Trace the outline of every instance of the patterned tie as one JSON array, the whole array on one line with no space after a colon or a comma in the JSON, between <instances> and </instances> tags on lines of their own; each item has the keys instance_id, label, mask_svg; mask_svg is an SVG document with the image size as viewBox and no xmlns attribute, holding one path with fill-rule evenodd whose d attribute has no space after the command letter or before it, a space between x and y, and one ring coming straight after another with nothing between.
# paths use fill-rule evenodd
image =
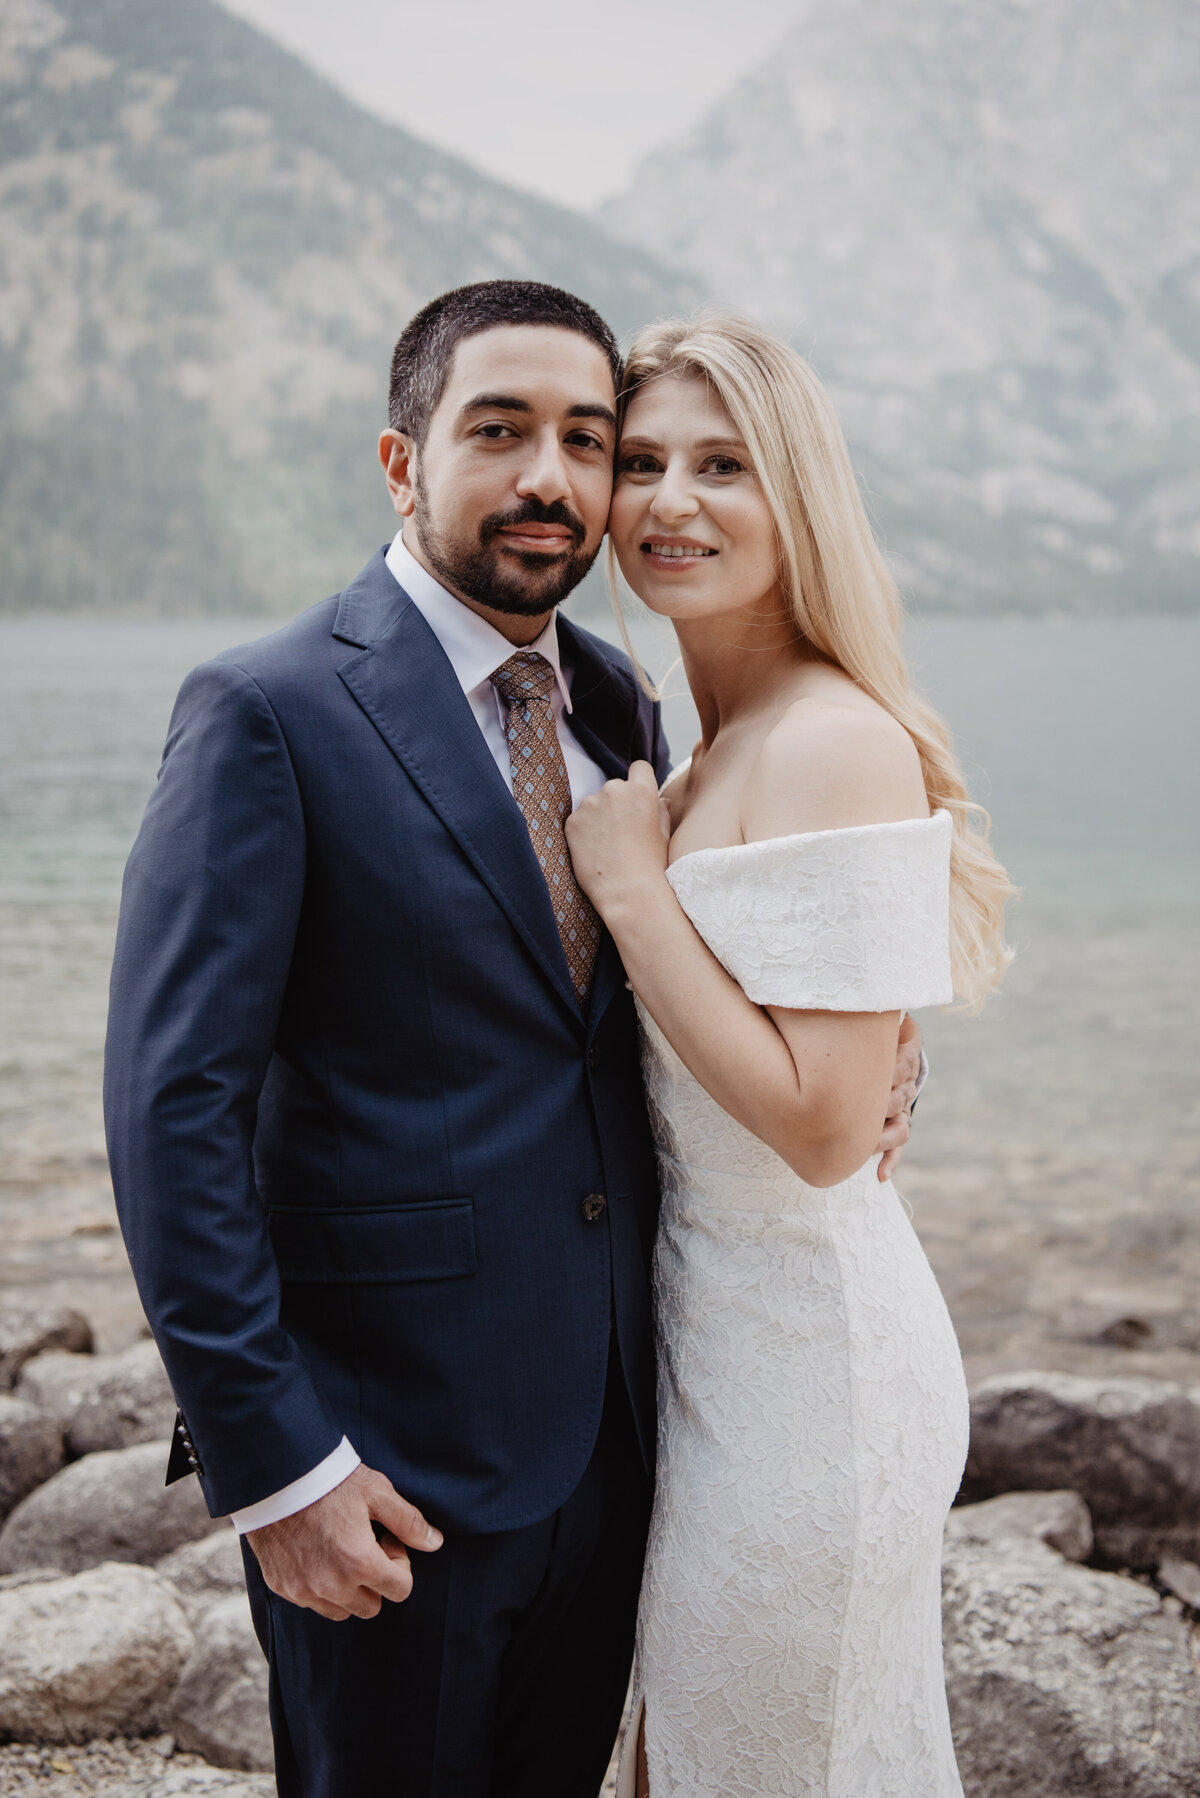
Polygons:
<instances>
[{"instance_id":1,"label":"patterned tie","mask_svg":"<svg viewBox=\"0 0 1200 1798\"><path fill-rule=\"evenodd\" d=\"M600 925L596 912L576 882L563 828L572 808L569 782L550 697L555 684L555 672L547 659L535 651L516 651L490 677L507 708L506 732L515 797L525 817L531 841L548 886L572 982L582 1006L587 997L600 940Z\"/></svg>"}]
</instances>

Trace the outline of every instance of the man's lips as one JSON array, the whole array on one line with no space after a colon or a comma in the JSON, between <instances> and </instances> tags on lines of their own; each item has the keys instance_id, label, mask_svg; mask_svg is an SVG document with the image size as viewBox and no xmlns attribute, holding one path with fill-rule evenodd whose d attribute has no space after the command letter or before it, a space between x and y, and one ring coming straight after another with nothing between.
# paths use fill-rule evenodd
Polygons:
<instances>
[{"instance_id":1,"label":"man's lips","mask_svg":"<svg viewBox=\"0 0 1200 1798\"><path fill-rule=\"evenodd\" d=\"M496 534L512 546L521 548L554 551L571 548L574 543L574 535L562 525L529 522L521 524L501 527Z\"/></svg>"}]
</instances>

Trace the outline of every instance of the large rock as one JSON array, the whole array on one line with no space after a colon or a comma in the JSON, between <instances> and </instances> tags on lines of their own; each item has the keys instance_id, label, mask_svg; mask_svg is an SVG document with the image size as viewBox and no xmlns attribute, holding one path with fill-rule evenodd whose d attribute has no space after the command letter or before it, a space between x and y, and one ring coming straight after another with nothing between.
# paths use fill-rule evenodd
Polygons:
<instances>
[{"instance_id":1,"label":"large rock","mask_svg":"<svg viewBox=\"0 0 1200 1798\"><path fill-rule=\"evenodd\" d=\"M61 1467L63 1460L62 1432L56 1419L5 1393L0 1393L0 1520L6 1517L23 1498L48 1479Z\"/></svg>"},{"instance_id":2,"label":"large rock","mask_svg":"<svg viewBox=\"0 0 1200 1798\"><path fill-rule=\"evenodd\" d=\"M118 1358L114 1356L88 1355L51 1349L31 1359L22 1367L14 1389L15 1396L56 1417L65 1433L73 1416L85 1399L92 1395L100 1381Z\"/></svg>"},{"instance_id":3,"label":"large rock","mask_svg":"<svg viewBox=\"0 0 1200 1798\"><path fill-rule=\"evenodd\" d=\"M144 1732L158 1725L192 1648L193 1636L174 1591L148 1568L107 1564L72 1577L32 1582L0 1592L0 1735L33 1742L81 1742L98 1736Z\"/></svg>"},{"instance_id":4,"label":"large rock","mask_svg":"<svg viewBox=\"0 0 1200 1798\"><path fill-rule=\"evenodd\" d=\"M0 1531L0 1573L51 1565L72 1572L106 1561L155 1563L175 1548L215 1529L195 1480L184 1480L165 1488L163 1481L169 1443L161 1442L90 1455L62 1469L18 1505Z\"/></svg>"},{"instance_id":5,"label":"large rock","mask_svg":"<svg viewBox=\"0 0 1200 1798\"><path fill-rule=\"evenodd\" d=\"M0 1388L11 1388L25 1363L48 1350L56 1349L90 1354L95 1346L88 1321L78 1312L38 1300L14 1296L9 1292L0 1302Z\"/></svg>"},{"instance_id":6,"label":"large rock","mask_svg":"<svg viewBox=\"0 0 1200 1798\"><path fill-rule=\"evenodd\" d=\"M157 1563L156 1571L171 1582L179 1593L189 1616L195 1618L213 1603L236 1594L245 1594L245 1574L239 1538L232 1528L224 1528L175 1550Z\"/></svg>"},{"instance_id":7,"label":"large rock","mask_svg":"<svg viewBox=\"0 0 1200 1798\"><path fill-rule=\"evenodd\" d=\"M1112 1566L1152 1567L1166 1554L1200 1560L1200 1391L1149 1379L1098 1379L1041 1372L1001 1376L982 1383L971 1396L971 1445L959 1501L971 1503L1014 1489L1073 1489L1083 1497L1091 1513L1098 1555Z\"/></svg>"},{"instance_id":8,"label":"large rock","mask_svg":"<svg viewBox=\"0 0 1200 1798\"><path fill-rule=\"evenodd\" d=\"M1010 1492L984 1502L957 1508L948 1517L945 1534L946 1543L1000 1544L1013 1539L1038 1539L1057 1551L1066 1561L1085 1563L1093 1553L1094 1539L1090 1515L1084 1501L1073 1491Z\"/></svg>"},{"instance_id":9,"label":"large rock","mask_svg":"<svg viewBox=\"0 0 1200 1798\"><path fill-rule=\"evenodd\" d=\"M16 1384L16 1396L59 1418L71 1457L162 1439L171 1434L177 1409L166 1372L154 1342L148 1338L113 1356L86 1356L53 1352L40 1355L25 1365Z\"/></svg>"},{"instance_id":10,"label":"large rock","mask_svg":"<svg viewBox=\"0 0 1200 1798\"><path fill-rule=\"evenodd\" d=\"M1003 1516L991 1505L961 1508L950 1518L943 1564L945 1663L955 1739L966 1798L1064 1798L1069 1793L1099 1798L1194 1798L1200 1790L1200 1686L1189 1649L1189 1631L1179 1604L1138 1581L1073 1564L1048 1545L1045 1501L1040 1496L1027 1512L1033 1534L1020 1534L1020 1504L1009 1504ZM1047 1526L1078 1548L1080 1535L1066 1508Z\"/></svg>"},{"instance_id":11,"label":"large rock","mask_svg":"<svg viewBox=\"0 0 1200 1798\"><path fill-rule=\"evenodd\" d=\"M268 1669L253 1628L245 1593L216 1601L207 1611L196 1636L196 1643L171 1704L167 1725L180 1747L202 1754L211 1764L249 1770L268 1769L274 1764L268 1707Z\"/></svg>"},{"instance_id":12,"label":"large rock","mask_svg":"<svg viewBox=\"0 0 1200 1798\"><path fill-rule=\"evenodd\" d=\"M120 1449L169 1437L175 1424L176 1402L155 1342L146 1339L110 1359L91 1389L85 1394L69 1419L66 1441L69 1454L78 1457L99 1451Z\"/></svg>"},{"instance_id":13,"label":"large rock","mask_svg":"<svg viewBox=\"0 0 1200 1798\"><path fill-rule=\"evenodd\" d=\"M1200 1568L1195 1563L1168 1555L1159 1565L1157 1572L1157 1580L1191 1609L1200 1613Z\"/></svg>"}]
</instances>

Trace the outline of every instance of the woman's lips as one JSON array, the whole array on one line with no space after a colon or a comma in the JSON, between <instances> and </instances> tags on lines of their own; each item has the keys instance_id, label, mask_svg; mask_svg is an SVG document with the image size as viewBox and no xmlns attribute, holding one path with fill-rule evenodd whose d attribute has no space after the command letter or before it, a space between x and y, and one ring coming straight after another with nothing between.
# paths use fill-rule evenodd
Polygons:
<instances>
[{"instance_id":1,"label":"woman's lips","mask_svg":"<svg viewBox=\"0 0 1200 1798\"><path fill-rule=\"evenodd\" d=\"M712 547L685 540L675 541L668 539L647 539L640 546L641 554L647 563L655 569L674 572L694 568L697 564L715 556L718 552Z\"/></svg>"}]
</instances>

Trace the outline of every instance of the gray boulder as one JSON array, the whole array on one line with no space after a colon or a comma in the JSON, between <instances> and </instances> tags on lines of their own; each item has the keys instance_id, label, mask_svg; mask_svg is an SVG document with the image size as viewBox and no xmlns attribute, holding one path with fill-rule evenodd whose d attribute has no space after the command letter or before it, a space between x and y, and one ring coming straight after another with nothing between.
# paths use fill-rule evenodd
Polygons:
<instances>
[{"instance_id":1,"label":"gray boulder","mask_svg":"<svg viewBox=\"0 0 1200 1798\"><path fill-rule=\"evenodd\" d=\"M69 1578L32 1582L0 1592L0 1736L35 1742L80 1742L106 1735L142 1733L158 1724L193 1646L192 1634L174 1591L147 1568L107 1564Z\"/></svg>"},{"instance_id":2,"label":"gray boulder","mask_svg":"<svg viewBox=\"0 0 1200 1798\"><path fill-rule=\"evenodd\" d=\"M155 1343L149 1339L138 1342L118 1356L108 1357L99 1377L74 1408L67 1427L67 1450L74 1457L169 1438L175 1423L176 1405L171 1387Z\"/></svg>"},{"instance_id":3,"label":"gray boulder","mask_svg":"<svg viewBox=\"0 0 1200 1798\"><path fill-rule=\"evenodd\" d=\"M170 1436L174 1424L176 1404L155 1342L147 1338L114 1355L92 1357L51 1351L25 1363L17 1382L15 1395L58 1418L66 1436L68 1453L74 1458L98 1451L121 1448Z\"/></svg>"},{"instance_id":4,"label":"gray boulder","mask_svg":"<svg viewBox=\"0 0 1200 1798\"><path fill-rule=\"evenodd\" d=\"M156 1570L160 1576L169 1580L178 1592L190 1617L194 1618L214 1602L245 1592L244 1566L238 1537L232 1527L226 1527L177 1549L157 1563Z\"/></svg>"},{"instance_id":5,"label":"gray boulder","mask_svg":"<svg viewBox=\"0 0 1200 1798\"><path fill-rule=\"evenodd\" d=\"M1195 1563L1168 1555L1160 1564L1157 1571L1159 1581L1192 1610L1200 1611L1200 1568Z\"/></svg>"},{"instance_id":6,"label":"gray boulder","mask_svg":"<svg viewBox=\"0 0 1200 1798\"><path fill-rule=\"evenodd\" d=\"M946 1522L946 1543L999 1544L1014 1538L1043 1541L1068 1561L1084 1564L1093 1552L1093 1529L1088 1509L1077 1493L1070 1491L1048 1492L1011 1492L981 1503L955 1508Z\"/></svg>"},{"instance_id":7,"label":"gray boulder","mask_svg":"<svg viewBox=\"0 0 1200 1798\"><path fill-rule=\"evenodd\" d=\"M986 1504L953 1513L943 1561L945 1664L956 1747L967 1798L1059 1798L1076 1793L1102 1798L1192 1798L1200 1792L1200 1686L1189 1649L1189 1632L1180 1604L1136 1580L1075 1565L1047 1544L1045 1506L1027 1508L1034 1534L1019 1534L1020 1504L1009 1504L1005 1512ZM1065 1507L1048 1526L1078 1549L1082 1540Z\"/></svg>"},{"instance_id":8,"label":"gray boulder","mask_svg":"<svg viewBox=\"0 0 1200 1798\"><path fill-rule=\"evenodd\" d=\"M54 1566L72 1573L108 1560L154 1564L175 1548L229 1524L213 1525L196 1481L188 1479L165 1488L163 1481L169 1443L157 1442L117 1451L98 1452L65 1467L21 1502L0 1529L0 1573L20 1571L29 1567Z\"/></svg>"},{"instance_id":9,"label":"gray boulder","mask_svg":"<svg viewBox=\"0 0 1200 1798\"><path fill-rule=\"evenodd\" d=\"M7 1393L0 1393L0 1520L6 1517L21 1500L55 1473L63 1463L63 1437L57 1420Z\"/></svg>"},{"instance_id":10,"label":"gray boulder","mask_svg":"<svg viewBox=\"0 0 1200 1798\"><path fill-rule=\"evenodd\" d=\"M1041 1372L1001 1376L982 1383L972 1395L970 1451L959 1500L970 1504L1013 1489L1072 1489L1081 1495L1091 1514L1098 1555L1111 1566L1152 1567L1167 1554L1200 1560L1200 1391L1149 1379L1099 1379Z\"/></svg>"},{"instance_id":11,"label":"gray boulder","mask_svg":"<svg viewBox=\"0 0 1200 1798\"><path fill-rule=\"evenodd\" d=\"M56 1418L65 1432L76 1409L92 1394L103 1375L118 1357L70 1353L60 1350L50 1350L27 1361L21 1369L14 1390L17 1397Z\"/></svg>"},{"instance_id":12,"label":"gray boulder","mask_svg":"<svg viewBox=\"0 0 1200 1798\"><path fill-rule=\"evenodd\" d=\"M52 1349L89 1354L94 1350L91 1327L81 1313L36 1299L16 1296L8 1292L0 1302L0 1388L11 1389L24 1365L34 1357Z\"/></svg>"},{"instance_id":13,"label":"gray boulder","mask_svg":"<svg viewBox=\"0 0 1200 1798\"><path fill-rule=\"evenodd\" d=\"M180 1747L200 1754L217 1766L250 1770L267 1770L274 1764L268 1706L268 1669L252 1625L248 1601L244 1593L218 1600L206 1612L196 1642L171 1703L167 1725Z\"/></svg>"}]
</instances>

